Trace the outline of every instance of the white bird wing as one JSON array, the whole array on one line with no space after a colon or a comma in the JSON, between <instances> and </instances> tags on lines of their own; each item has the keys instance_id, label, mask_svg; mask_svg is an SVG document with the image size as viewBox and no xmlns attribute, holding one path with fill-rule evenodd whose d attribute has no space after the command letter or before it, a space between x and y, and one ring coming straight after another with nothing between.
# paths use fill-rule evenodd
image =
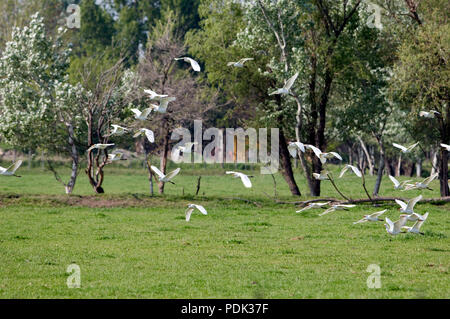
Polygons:
<instances>
[{"instance_id":1,"label":"white bird wing","mask_svg":"<svg viewBox=\"0 0 450 319\"><path fill-rule=\"evenodd\" d=\"M290 154L293 158L296 158L297 156L298 151L297 146L295 143L289 143L288 148L288 150Z\"/></svg>"},{"instance_id":2,"label":"white bird wing","mask_svg":"<svg viewBox=\"0 0 450 319\"><path fill-rule=\"evenodd\" d=\"M282 90L283 89L279 89L269 94L269 96L277 94L281 94Z\"/></svg>"},{"instance_id":3,"label":"white bird wing","mask_svg":"<svg viewBox=\"0 0 450 319\"><path fill-rule=\"evenodd\" d=\"M8 170L5 168L0 166L0 174L2 174L6 172Z\"/></svg>"},{"instance_id":4,"label":"white bird wing","mask_svg":"<svg viewBox=\"0 0 450 319\"><path fill-rule=\"evenodd\" d=\"M419 142L415 142L417 143L411 145L406 149L409 151L410 151L414 148L419 144Z\"/></svg>"},{"instance_id":5,"label":"white bird wing","mask_svg":"<svg viewBox=\"0 0 450 319\"><path fill-rule=\"evenodd\" d=\"M147 138L150 143L154 143L154 135L153 131L152 131L148 129L146 129L145 132L145 134Z\"/></svg>"},{"instance_id":6,"label":"white bird wing","mask_svg":"<svg viewBox=\"0 0 450 319\"><path fill-rule=\"evenodd\" d=\"M407 209L413 210L413 209L417 202L421 200L422 199L422 195L420 195L416 197L409 200L407 205Z\"/></svg>"},{"instance_id":7,"label":"white bird wing","mask_svg":"<svg viewBox=\"0 0 450 319\"><path fill-rule=\"evenodd\" d=\"M190 207L185 211L186 221L189 221L191 216L194 209L193 207Z\"/></svg>"},{"instance_id":8,"label":"white bird wing","mask_svg":"<svg viewBox=\"0 0 450 319\"><path fill-rule=\"evenodd\" d=\"M170 180L171 179L177 175L179 173L180 169L181 168L178 168L176 169L168 174L167 174L166 178Z\"/></svg>"},{"instance_id":9,"label":"white bird wing","mask_svg":"<svg viewBox=\"0 0 450 319\"><path fill-rule=\"evenodd\" d=\"M17 162L13 164L11 171L12 175L13 173L14 175L17 170L22 164L22 160L18 160Z\"/></svg>"},{"instance_id":10,"label":"white bird wing","mask_svg":"<svg viewBox=\"0 0 450 319\"><path fill-rule=\"evenodd\" d=\"M316 147L312 145L308 144L306 145L305 146L305 147L311 149L318 158L320 158L320 156L322 153L322 151Z\"/></svg>"},{"instance_id":11,"label":"white bird wing","mask_svg":"<svg viewBox=\"0 0 450 319\"><path fill-rule=\"evenodd\" d=\"M311 209L312 207L313 206L310 205L306 206L303 208L295 212L298 213L299 213L303 211Z\"/></svg>"},{"instance_id":12,"label":"white bird wing","mask_svg":"<svg viewBox=\"0 0 450 319\"><path fill-rule=\"evenodd\" d=\"M424 223L428 216L428 212L426 212L422 217L422 219L418 219L412 227L412 229L416 229L414 230L419 231L423 223Z\"/></svg>"},{"instance_id":13,"label":"white bird wing","mask_svg":"<svg viewBox=\"0 0 450 319\"><path fill-rule=\"evenodd\" d=\"M229 62L228 61L227 66L232 66L237 62Z\"/></svg>"},{"instance_id":14,"label":"white bird wing","mask_svg":"<svg viewBox=\"0 0 450 319\"><path fill-rule=\"evenodd\" d=\"M318 215L321 216L322 216L331 212L335 211L336 209L335 207L331 207L327 209L322 213Z\"/></svg>"},{"instance_id":15,"label":"white bird wing","mask_svg":"<svg viewBox=\"0 0 450 319\"><path fill-rule=\"evenodd\" d=\"M401 228L406 225L407 219L407 215L400 215L400 217L398 221L394 222L394 231L401 231Z\"/></svg>"},{"instance_id":16,"label":"white bird wing","mask_svg":"<svg viewBox=\"0 0 450 319\"><path fill-rule=\"evenodd\" d=\"M240 176L241 180L246 188L251 188L252 186L252 184L248 176L244 174L240 173L239 174L239 178Z\"/></svg>"},{"instance_id":17,"label":"white bird wing","mask_svg":"<svg viewBox=\"0 0 450 319\"><path fill-rule=\"evenodd\" d=\"M343 160L341 156L336 152L328 152L333 155L337 158L342 161Z\"/></svg>"},{"instance_id":18,"label":"white bird wing","mask_svg":"<svg viewBox=\"0 0 450 319\"><path fill-rule=\"evenodd\" d=\"M400 184L398 180L394 177L390 175L389 176L390 180L392 181L395 187L398 187Z\"/></svg>"},{"instance_id":19,"label":"white bird wing","mask_svg":"<svg viewBox=\"0 0 450 319\"><path fill-rule=\"evenodd\" d=\"M238 63L243 64L248 61L250 61L254 59L252 58L243 58L239 60Z\"/></svg>"},{"instance_id":20,"label":"white bird wing","mask_svg":"<svg viewBox=\"0 0 450 319\"><path fill-rule=\"evenodd\" d=\"M388 225L390 230L393 230L394 226L394 224L387 216L385 220Z\"/></svg>"},{"instance_id":21,"label":"white bird wing","mask_svg":"<svg viewBox=\"0 0 450 319\"><path fill-rule=\"evenodd\" d=\"M201 68L198 62L193 59L188 57L189 58L184 58L187 59L194 71L199 72L201 71Z\"/></svg>"},{"instance_id":22,"label":"white bird wing","mask_svg":"<svg viewBox=\"0 0 450 319\"><path fill-rule=\"evenodd\" d=\"M355 224L366 222L369 221L365 218L363 218L355 222L352 223Z\"/></svg>"},{"instance_id":23,"label":"white bird wing","mask_svg":"<svg viewBox=\"0 0 450 319\"><path fill-rule=\"evenodd\" d=\"M419 114L419 116L426 116L430 113L425 111L424 111L420 111Z\"/></svg>"},{"instance_id":24,"label":"white bird wing","mask_svg":"<svg viewBox=\"0 0 450 319\"><path fill-rule=\"evenodd\" d=\"M445 144L441 143L440 145L444 148L447 148L445 149L450 150L450 145Z\"/></svg>"},{"instance_id":25,"label":"white bird wing","mask_svg":"<svg viewBox=\"0 0 450 319\"><path fill-rule=\"evenodd\" d=\"M436 173L432 175L431 175L423 181L423 184L429 185L427 184L431 183L437 176L438 178L438 175L440 174Z\"/></svg>"},{"instance_id":26,"label":"white bird wing","mask_svg":"<svg viewBox=\"0 0 450 319\"><path fill-rule=\"evenodd\" d=\"M130 110L135 114L135 115L139 117L140 115L141 117L142 112L138 109L133 108L133 109Z\"/></svg>"},{"instance_id":27,"label":"white bird wing","mask_svg":"<svg viewBox=\"0 0 450 319\"><path fill-rule=\"evenodd\" d=\"M361 172L356 166L350 165L351 169L352 169L356 176L361 177L362 177L362 173Z\"/></svg>"},{"instance_id":28,"label":"white bird wing","mask_svg":"<svg viewBox=\"0 0 450 319\"><path fill-rule=\"evenodd\" d=\"M345 165L341 171L339 177L340 178L343 176L348 169L349 167L349 165Z\"/></svg>"},{"instance_id":29,"label":"white bird wing","mask_svg":"<svg viewBox=\"0 0 450 319\"><path fill-rule=\"evenodd\" d=\"M194 205L203 215L207 215L207 212L205 208L201 205L194 204Z\"/></svg>"},{"instance_id":30,"label":"white bird wing","mask_svg":"<svg viewBox=\"0 0 450 319\"><path fill-rule=\"evenodd\" d=\"M339 204L335 206L340 207L351 208L356 207L356 205L350 204Z\"/></svg>"},{"instance_id":31,"label":"white bird wing","mask_svg":"<svg viewBox=\"0 0 450 319\"><path fill-rule=\"evenodd\" d=\"M378 217L385 213L387 210L386 208L385 210L377 212L370 214L371 217Z\"/></svg>"},{"instance_id":32,"label":"white bird wing","mask_svg":"<svg viewBox=\"0 0 450 319\"><path fill-rule=\"evenodd\" d=\"M399 205L400 205L402 209L406 209L407 208L407 204L404 202L400 200L396 199L395 198L395 202Z\"/></svg>"},{"instance_id":33,"label":"white bird wing","mask_svg":"<svg viewBox=\"0 0 450 319\"><path fill-rule=\"evenodd\" d=\"M236 176L238 173L233 171L227 171L224 173L228 174L232 174Z\"/></svg>"},{"instance_id":34,"label":"white bird wing","mask_svg":"<svg viewBox=\"0 0 450 319\"><path fill-rule=\"evenodd\" d=\"M164 178L165 176L157 167L153 166L151 166L151 168L160 178Z\"/></svg>"},{"instance_id":35,"label":"white bird wing","mask_svg":"<svg viewBox=\"0 0 450 319\"><path fill-rule=\"evenodd\" d=\"M285 85L284 84L284 89L289 90L290 90L293 85L299 74L298 71L295 75L288 79Z\"/></svg>"},{"instance_id":36,"label":"white bird wing","mask_svg":"<svg viewBox=\"0 0 450 319\"><path fill-rule=\"evenodd\" d=\"M146 108L141 114L142 117L147 118L150 114L152 110L152 108Z\"/></svg>"},{"instance_id":37,"label":"white bird wing","mask_svg":"<svg viewBox=\"0 0 450 319\"><path fill-rule=\"evenodd\" d=\"M407 151L407 148L401 145L396 143L392 143L393 146L397 148L398 148L403 151Z\"/></svg>"}]
</instances>

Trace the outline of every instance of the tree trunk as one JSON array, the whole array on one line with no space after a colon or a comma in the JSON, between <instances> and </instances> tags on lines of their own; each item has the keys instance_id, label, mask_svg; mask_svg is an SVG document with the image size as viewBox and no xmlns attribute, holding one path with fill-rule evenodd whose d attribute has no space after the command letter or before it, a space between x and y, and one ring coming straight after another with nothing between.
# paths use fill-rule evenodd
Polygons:
<instances>
[{"instance_id":1,"label":"tree trunk","mask_svg":"<svg viewBox=\"0 0 450 319\"><path fill-rule=\"evenodd\" d=\"M366 161L369 167L369 175L372 176L374 175L374 167L371 156L370 155L363 140L362 140L360 136L358 136L358 139L360 143L366 157Z\"/></svg>"},{"instance_id":2,"label":"tree trunk","mask_svg":"<svg viewBox=\"0 0 450 319\"><path fill-rule=\"evenodd\" d=\"M419 158L416 163L415 165L416 169L416 177L421 177L422 171L422 158Z\"/></svg>"},{"instance_id":3,"label":"tree trunk","mask_svg":"<svg viewBox=\"0 0 450 319\"><path fill-rule=\"evenodd\" d=\"M170 138L168 129L164 127L164 129L165 135L164 133L163 147L160 160L160 169L163 174L166 174L167 161L169 150L169 138ZM158 187L159 194L163 194L164 193L164 189L165 183L163 182L159 182Z\"/></svg>"},{"instance_id":4,"label":"tree trunk","mask_svg":"<svg viewBox=\"0 0 450 319\"><path fill-rule=\"evenodd\" d=\"M378 196L382 180L383 175L383 171L385 167L385 157L384 146L381 137L377 136L376 135L377 144L378 142L380 152L379 165L378 169L377 176L374 188L373 193L374 196Z\"/></svg>"},{"instance_id":5,"label":"tree trunk","mask_svg":"<svg viewBox=\"0 0 450 319\"><path fill-rule=\"evenodd\" d=\"M279 150L281 159L282 173L288 185L292 195L297 196L301 196L300 191L294 178L289 152L287 148L287 145L283 130L280 128Z\"/></svg>"},{"instance_id":6,"label":"tree trunk","mask_svg":"<svg viewBox=\"0 0 450 319\"><path fill-rule=\"evenodd\" d=\"M401 174L401 170L402 158L402 154L400 154L398 158L398 160L395 173L395 177L399 177Z\"/></svg>"},{"instance_id":7,"label":"tree trunk","mask_svg":"<svg viewBox=\"0 0 450 319\"><path fill-rule=\"evenodd\" d=\"M432 161L432 165L431 174L435 174L435 173L439 172L438 161L438 152L436 151L433 152Z\"/></svg>"},{"instance_id":8,"label":"tree trunk","mask_svg":"<svg viewBox=\"0 0 450 319\"><path fill-rule=\"evenodd\" d=\"M440 185L440 193L442 197L448 196L450 195L448 183L448 152L445 148L441 148L440 157L439 173Z\"/></svg>"},{"instance_id":9,"label":"tree trunk","mask_svg":"<svg viewBox=\"0 0 450 319\"><path fill-rule=\"evenodd\" d=\"M78 173L79 161L78 151L75 144L74 137L74 132L73 127L70 123L67 128L68 130L69 139L68 142L71 147L72 169L71 175L69 181L65 187L66 194L70 194L72 193L75 186L76 181Z\"/></svg>"}]
</instances>

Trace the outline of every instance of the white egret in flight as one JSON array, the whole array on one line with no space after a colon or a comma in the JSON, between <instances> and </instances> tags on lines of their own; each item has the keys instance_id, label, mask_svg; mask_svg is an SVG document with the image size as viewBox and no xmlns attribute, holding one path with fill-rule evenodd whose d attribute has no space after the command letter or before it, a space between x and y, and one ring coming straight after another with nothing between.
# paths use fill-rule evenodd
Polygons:
<instances>
[{"instance_id":1,"label":"white egret in flight","mask_svg":"<svg viewBox=\"0 0 450 319\"><path fill-rule=\"evenodd\" d=\"M193 211L196 209L198 209L203 215L207 215L207 211L206 210L203 206L195 204L188 204L188 207L186 211L185 210L186 221L189 221Z\"/></svg>"},{"instance_id":2,"label":"white egret in flight","mask_svg":"<svg viewBox=\"0 0 450 319\"><path fill-rule=\"evenodd\" d=\"M419 234L424 235L424 233L420 232L420 228L427 218L429 213L427 211L422 217L422 219L418 219L412 227L406 226L404 226L401 228L407 232Z\"/></svg>"},{"instance_id":3,"label":"white egret in flight","mask_svg":"<svg viewBox=\"0 0 450 319\"><path fill-rule=\"evenodd\" d=\"M280 94L283 95L288 95L290 92L290 90L293 85L299 74L298 71L296 74L287 80L283 88L281 88L269 94L270 95Z\"/></svg>"},{"instance_id":4,"label":"white egret in flight","mask_svg":"<svg viewBox=\"0 0 450 319\"><path fill-rule=\"evenodd\" d=\"M387 232L392 235L396 235L400 233L403 226L406 224L407 220L407 215L403 214L401 214L399 220L395 222L392 222L387 216L386 219L386 224L384 224L385 227Z\"/></svg>"},{"instance_id":5,"label":"white egret in flight","mask_svg":"<svg viewBox=\"0 0 450 319\"><path fill-rule=\"evenodd\" d=\"M248 176L242 173L238 172L231 171L227 171L226 174L231 174L236 178L240 178L242 182L246 188L251 188L252 186L252 184Z\"/></svg>"},{"instance_id":6,"label":"white egret in flight","mask_svg":"<svg viewBox=\"0 0 450 319\"><path fill-rule=\"evenodd\" d=\"M0 175L7 176L22 177L15 174L15 173L22 163L22 160L19 160L17 161L7 168L4 168L0 166Z\"/></svg>"},{"instance_id":7,"label":"white egret in flight","mask_svg":"<svg viewBox=\"0 0 450 319\"><path fill-rule=\"evenodd\" d=\"M290 154L293 158L296 158L299 153L297 152L305 152L305 147L303 143L299 142L292 142L288 144L288 150Z\"/></svg>"},{"instance_id":8,"label":"white egret in flight","mask_svg":"<svg viewBox=\"0 0 450 319\"><path fill-rule=\"evenodd\" d=\"M183 60L185 62L190 63L193 70L197 72L200 72L201 70L201 68L197 61L189 57L182 57L180 58L176 58L173 60Z\"/></svg>"},{"instance_id":9,"label":"white egret in flight","mask_svg":"<svg viewBox=\"0 0 450 319\"><path fill-rule=\"evenodd\" d=\"M114 144L102 144L98 143L100 144L95 144L91 146L88 150L89 151L94 150L92 149L97 149L102 150L106 149L108 147L116 145Z\"/></svg>"},{"instance_id":10,"label":"white egret in flight","mask_svg":"<svg viewBox=\"0 0 450 319\"><path fill-rule=\"evenodd\" d=\"M347 170L350 169L354 172L356 176L361 177L362 177L362 174L360 170L355 166L347 164L348 165L345 165L343 169L342 169L340 174L339 177L340 178L344 175Z\"/></svg>"},{"instance_id":11,"label":"white egret in flight","mask_svg":"<svg viewBox=\"0 0 450 319\"><path fill-rule=\"evenodd\" d=\"M419 143L420 142L416 142L416 143L411 145L407 147L401 145L396 143L392 143L393 146L400 149L403 153L407 153L411 152L413 148L415 148Z\"/></svg>"},{"instance_id":12,"label":"white egret in flight","mask_svg":"<svg viewBox=\"0 0 450 319\"><path fill-rule=\"evenodd\" d=\"M135 138L139 136L146 136L146 137L150 143L154 143L155 139L154 138L154 132L152 130L144 128L140 128L139 131L136 132L133 137Z\"/></svg>"},{"instance_id":13,"label":"white egret in flight","mask_svg":"<svg viewBox=\"0 0 450 319\"><path fill-rule=\"evenodd\" d=\"M306 144L305 147L311 149L314 153L320 160L322 164L325 164L327 160L327 159L331 159L335 157L340 160L342 161L342 158L338 153L334 152L329 152L327 153L323 152L318 148L312 145L308 144Z\"/></svg>"},{"instance_id":14,"label":"white egret in flight","mask_svg":"<svg viewBox=\"0 0 450 319\"><path fill-rule=\"evenodd\" d=\"M419 112L419 116L427 118L435 118L436 115L440 115L440 113L436 111L432 110L428 111L421 111Z\"/></svg>"},{"instance_id":15,"label":"white egret in flight","mask_svg":"<svg viewBox=\"0 0 450 319\"><path fill-rule=\"evenodd\" d=\"M357 206L355 205L337 204L333 205L330 205L332 206L323 212L324 213L319 214L319 216L322 216L331 212L333 212L337 210L348 210L348 208L352 208Z\"/></svg>"},{"instance_id":16,"label":"white egret in flight","mask_svg":"<svg viewBox=\"0 0 450 319\"><path fill-rule=\"evenodd\" d=\"M174 184L171 180L172 179L179 173L180 169L181 168L178 168L171 172L167 174L162 173L157 167L153 166L151 166L151 169L157 174L159 182L168 182Z\"/></svg>"},{"instance_id":17,"label":"white egret in flight","mask_svg":"<svg viewBox=\"0 0 450 319\"><path fill-rule=\"evenodd\" d=\"M318 202L316 203L312 202L314 203L309 203L308 205L301 209L295 212L298 213L299 213L306 210L313 209L322 208L330 203L331 202L326 202L322 203Z\"/></svg>"},{"instance_id":18,"label":"white egret in flight","mask_svg":"<svg viewBox=\"0 0 450 319\"><path fill-rule=\"evenodd\" d=\"M144 121L147 120L147 119L150 114L152 110L152 108L147 108L141 112L139 109L134 108L130 110L135 114L135 118L138 120Z\"/></svg>"},{"instance_id":19,"label":"white egret in flight","mask_svg":"<svg viewBox=\"0 0 450 319\"><path fill-rule=\"evenodd\" d=\"M114 124L110 125L112 126L113 130L110 134L110 136L117 135L117 136L121 136L125 134L128 130L128 129L119 125Z\"/></svg>"},{"instance_id":20,"label":"white egret in flight","mask_svg":"<svg viewBox=\"0 0 450 319\"><path fill-rule=\"evenodd\" d=\"M395 202L399 205L400 205L400 211L401 213L412 214L414 213L414 207L418 201L419 202L422 198L422 195L420 195L416 197L409 200L408 203L406 203L400 200L396 199L395 198Z\"/></svg>"},{"instance_id":21,"label":"white egret in flight","mask_svg":"<svg viewBox=\"0 0 450 319\"><path fill-rule=\"evenodd\" d=\"M231 62L227 63L227 66L231 66L241 68L245 67L244 66L244 64L245 62L253 60L253 58L243 58L238 61L236 62Z\"/></svg>"},{"instance_id":22,"label":"white egret in flight","mask_svg":"<svg viewBox=\"0 0 450 319\"><path fill-rule=\"evenodd\" d=\"M407 190L418 189L420 190L425 189L432 190L428 185L436 178L440 175L437 173L435 173L426 178L421 182L416 182L413 184L406 184L405 189L403 190Z\"/></svg>"},{"instance_id":23,"label":"white egret in flight","mask_svg":"<svg viewBox=\"0 0 450 319\"><path fill-rule=\"evenodd\" d=\"M412 180L407 180L400 183L396 178L390 175L389 176L390 180L392 181L394 185L394 189L399 190L403 189L405 187L406 183L410 182Z\"/></svg>"},{"instance_id":24,"label":"white egret in flight","mask_svg":"<svg viewBox=\"0 0 450 319\"><path fill-rule=\"evenodd\" d=\"M379 217L387 211L387 209L380 211L368 215L364 215L364 217L360 220L353 223L354 224L356 224L370 221L374 222L379 221L383 221Z\"/></svg>"}]
</instances>

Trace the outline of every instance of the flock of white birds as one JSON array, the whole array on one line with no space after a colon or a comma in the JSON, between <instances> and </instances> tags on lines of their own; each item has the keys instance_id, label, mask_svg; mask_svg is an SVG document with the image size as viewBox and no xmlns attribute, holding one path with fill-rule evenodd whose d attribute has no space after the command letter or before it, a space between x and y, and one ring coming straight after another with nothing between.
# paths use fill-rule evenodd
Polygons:
<instances>
[{"instance_id":1,"label":"flock of white birds","mask_svg":"<svg viewBox=\"0 0 450 319\"><path fill-rule=\"evenodd\" d=\"M396 235L402 232L421 234L420 228L428 216L428 211L423 215L416 214L413 209L416 203L422 199L422 194L406 202L395 200L400 207L401 216L395 223L386 217L384 226L389 234ZM146 89L145 92L151 101L157 101L160 105L150 104L149 108L142 111L138 109L131 109L137 121L146 121L152 112L165 113L170 102L176 101L176 97L172 97ZM296 158L300 152L312 151L318 157L322 164L326 164L327 160L335 158L342 162L342 156L336 152L323 152L317 147L297 141L289 143L288 150L292 157ZM407 183L411 181L398 182L393 176L389 176L396 190L429 189L428 185L439 175L434 174L422 181L411 184ZM324 208L328 205L330 206L320 216L339 210L347 210L356 206L349 204L329 204L332 202L311 202L305 207L297 211L297 213L312 209ZM150 167L156 175L159 182L176 184L171 180L180 172L180 167L167 174L162 173L155 165ZM297 73L286 81L284 86L269 94L290 95L291 89L299 74ZM0 175L22 177L15 174L17 170L22 164L22 160L18 160L7 168L0 167ZM365 215L353 224L382 221L379 217L388 210L384 210ZM240 172L227 171L226 174L240 179L246 188L251 188L252 184L248 175ZM196 209L201 213L207 216L207 211L203 206L190 203L185 213L186 221L190 220L192 214ZM154 132L146 128L139 128L132 137L145 136L151 144L155 142ZM132 130L113 123L109 136L121 136ZM197 142L178 146L174 153L176 158L181 153L190 153L192 148ZM363 177L361 171L355 166L347 164L342 168L339 179L350 169L358 177ZM189 63L195 72L201 72L200 65L194 59L187 57L174 58ZM116 150L108 155L108 163L123 160L123 152ZM393 146L405 153L411 152L419 143L418 142L406 147L393 142ZM324 170L319 173L313 173L314 178L320 180L330 180L330 175L329 171ZM253 58L244 58L236 62L228 62L228 66L243 68L245 62L253 60ZM419 115L426 118L433 118L441 113L433 111L421 111ZM87 151L95 149L103 150L116 144L94 144ZM407 221L414 221L414 226L406 226ZM450 151L450 145L442 144L440 145Z\"/></svg>"}]
</instances>

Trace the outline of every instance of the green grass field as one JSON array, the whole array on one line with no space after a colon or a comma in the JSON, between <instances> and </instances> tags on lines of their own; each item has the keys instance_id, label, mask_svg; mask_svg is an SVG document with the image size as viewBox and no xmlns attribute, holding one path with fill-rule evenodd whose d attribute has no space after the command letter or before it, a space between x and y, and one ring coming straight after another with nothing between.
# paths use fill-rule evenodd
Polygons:
<instances>
[{"instance_id":1,"label":"green grass field","mask_svg":"<svg viewBox=\"0 0 450 319\"><path fill-rule=\"evenodd\" d=\"M274 195L273 178L254 172L253 189L246 189L238 179L223 175L223 170L183 169L175 181L178 185L166 185L166 195L149 197L147 173L142 169L107 168L104 187L107 194L94 195L82 171L73 195L67 196L51 174L37 169L29 170L25 167L19 171L23 178L0 178L0 298L450 298L449 265L450 261L449 218L450 205L417 204L417 213L431 213L422 228L424 236L408 234L389 236L381 223L351 224L367 213L388 208L387 217L394 220L398 218L398 205L388 203L376 207L360 205L348 211L338 211L319 218L317 209L297 214L295 205L276 203L264 194ZM355 198L364 198L364 193L356 176L350 174L336 181L343 193ZM74 262L81 267L81 289L68 289L66 267ZM378 264L381 269L381 289L368 289L366 282L370 273L365 271L370 264ZM195 212L189 223L184 220L185 205L192 202L204 205L208 212L207 217ZM409 198L416 196L418 192L395 192L389 179L384 178L381 195L394 195ZM286 201L298 200L290 196L281 174L276 174L277 197ZM324 196L340 198L330 184L324 181L322 191ZM431 183L432 191L422 191L424 197L438 197L438 181ZM307 193L304 179L297 170L296 177L303 192ZM197 175L202 175L200 194L195 196ZM368 189L373 189L374 177L367 177ZM240 200L235 198L248 199L263 207Z\"/></svg>"}]
</instances>

